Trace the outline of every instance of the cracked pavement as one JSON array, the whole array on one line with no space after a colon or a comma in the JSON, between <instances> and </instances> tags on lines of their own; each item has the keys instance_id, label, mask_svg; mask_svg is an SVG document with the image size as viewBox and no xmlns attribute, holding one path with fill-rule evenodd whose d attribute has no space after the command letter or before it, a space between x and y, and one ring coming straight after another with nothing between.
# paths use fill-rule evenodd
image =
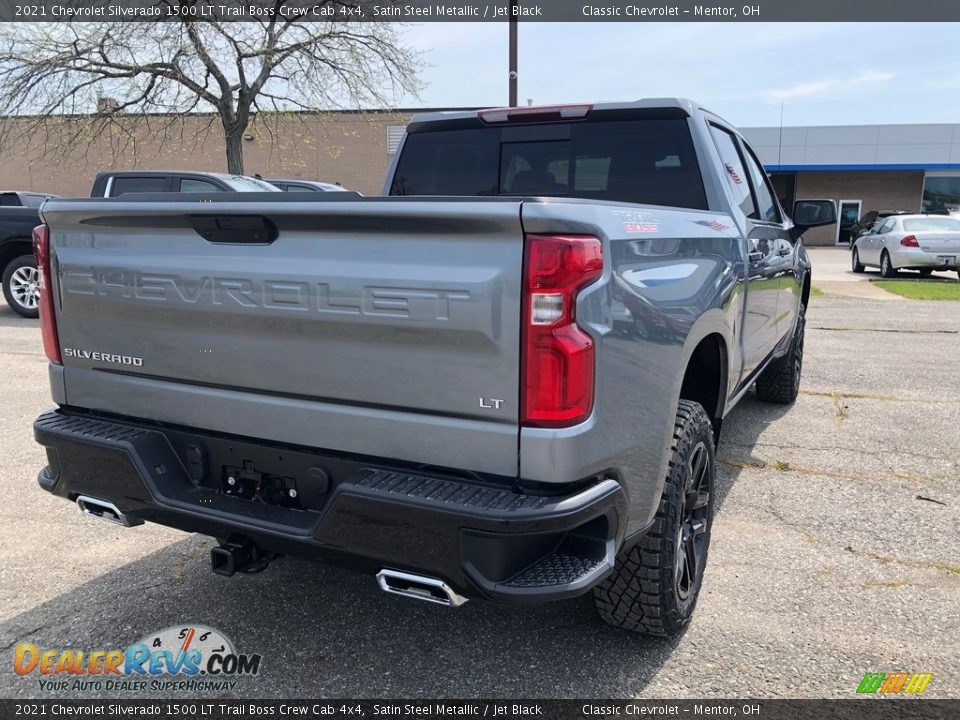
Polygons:
<instances>
[{"instance_id":1,"label":"cracked pavement","mask_svg":"<svg viewBox=\"0 0 960 720\"><path fill-rule=\"evenodd\" d=\"M207 553L213 542L152 525L126 530L83 518L75 508L38 490L34 480L45 458L32 439L31 420L50 405L37 322L19 319L0 304L0 364L5 381L0 411L0 697L43 697L34 678L18 678L12 671L13 646L19 642L88 649L122 647L151 631L192 620L220 628L242 651L263 654L263 673L234 690L235 697L554 697L851 697L864 672L933 672L926 696L960 698L960 360L960 315L957 304L820 298L810 303L802 395L792 408L763 405L750 393L725 422L712 550L699 606L688 632L676 640L652 640L608 629L597 620L589 599L536 608L508 608L473 601L457 611L383 595L372 577L282 558L261 574L228 579L210 574Z\"/></svg>"}]
</instances>

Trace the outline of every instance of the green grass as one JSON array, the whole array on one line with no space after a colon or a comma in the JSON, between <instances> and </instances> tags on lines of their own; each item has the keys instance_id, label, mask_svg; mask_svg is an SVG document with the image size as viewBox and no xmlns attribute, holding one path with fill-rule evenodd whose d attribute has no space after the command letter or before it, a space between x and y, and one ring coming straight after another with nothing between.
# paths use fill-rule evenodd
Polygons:
<instances>
[{"instance_id":1,"label":"green grass","mask_svg":"<svg viewBox=\"0 0 960 720\"><path fill-rule=\"evenodd\" d=\"M810 290L810 298L819 298L824 296L824 292L819 288L813 285Z\"/></svg>"},{"instance_id":2,"label":"green grass","mask_svg":"<svg viewBox=\"0 0 960 720\"><path fill-rule=\"evenodd\" d=\"M949 300L960 301L960 283L954 280L912 279L902 280L872 280L876 285L882 289L909 299L922 300Z\"/></svg>"}]
</instances>

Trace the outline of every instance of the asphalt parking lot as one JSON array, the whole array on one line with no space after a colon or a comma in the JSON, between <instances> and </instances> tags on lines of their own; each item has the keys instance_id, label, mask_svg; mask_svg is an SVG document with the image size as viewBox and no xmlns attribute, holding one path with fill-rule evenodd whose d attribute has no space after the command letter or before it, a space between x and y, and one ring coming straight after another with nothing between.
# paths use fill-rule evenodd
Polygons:
<instances>
[{"instance_id":1,"label":"asphalt parking lot","mask_svg":"<svg viewBox=\"0 0 960 720\"><path fill-rule=\"evenodd\" d=\"M76 508L39 490L34 479L45 457L32 438L31 421L50 404L37 322L22 320L0 304L0 613L0 697L42 697L35 677L21 678L12 673L13 647L23 641L51 648L121 648L152 631L190 621L217 627L233 639L239 651L263 654L263 671L224 697L269 697L852 697L864 672L932 672L926 696L960 698L960 363L960 308L957 304L825 297L813 299L808 315L804 380L799 401L790 409L765 405L748 396L726 422L713 546L699 607L688 631L677 640L651 640L606 628L596 617L590 599L529 610L472 602L455 611L382 594L372 577L281 558L262 574L225 579L209 572L209 540L150 525L126 530L83 518Z\"/></svg>"}]
</instances>

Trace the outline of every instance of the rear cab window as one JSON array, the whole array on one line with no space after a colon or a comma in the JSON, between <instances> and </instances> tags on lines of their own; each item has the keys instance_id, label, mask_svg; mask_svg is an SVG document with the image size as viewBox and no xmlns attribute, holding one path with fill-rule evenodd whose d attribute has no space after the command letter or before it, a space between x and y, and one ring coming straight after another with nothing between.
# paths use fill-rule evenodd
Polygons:
<instances>
[{"instance_id":1,"label":"rear cab window","mask_svg":"<svg viewBox=\"0 0 960 720\"><path fill-rule=\"evenodd\" d=\"M686 118L628 119L514 125L416 132L407 135L390 189L390 195L495 196L552 196L630 202L696 209L708 209L703 182Z\"/></svg>"}]
</instances>

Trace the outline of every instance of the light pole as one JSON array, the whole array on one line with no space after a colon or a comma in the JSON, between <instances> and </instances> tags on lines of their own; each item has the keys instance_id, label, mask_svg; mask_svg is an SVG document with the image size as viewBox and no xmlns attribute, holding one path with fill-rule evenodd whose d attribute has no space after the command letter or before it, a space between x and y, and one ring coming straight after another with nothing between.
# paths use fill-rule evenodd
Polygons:
<instances>
[{"instance_id":1,"label":"light pole","mask_svg":"<svg viewBox=\"0 0 960 720\"><path fill-rule=\"evenodd\" d=\"M517 67L517 47L518 29L517 25L518 19L519 0L510 0L510 14L508 19L509 33L509 107L516 107L518 104L518 99L517 80L518 76Z\"/></svg>"}]
</instances>

